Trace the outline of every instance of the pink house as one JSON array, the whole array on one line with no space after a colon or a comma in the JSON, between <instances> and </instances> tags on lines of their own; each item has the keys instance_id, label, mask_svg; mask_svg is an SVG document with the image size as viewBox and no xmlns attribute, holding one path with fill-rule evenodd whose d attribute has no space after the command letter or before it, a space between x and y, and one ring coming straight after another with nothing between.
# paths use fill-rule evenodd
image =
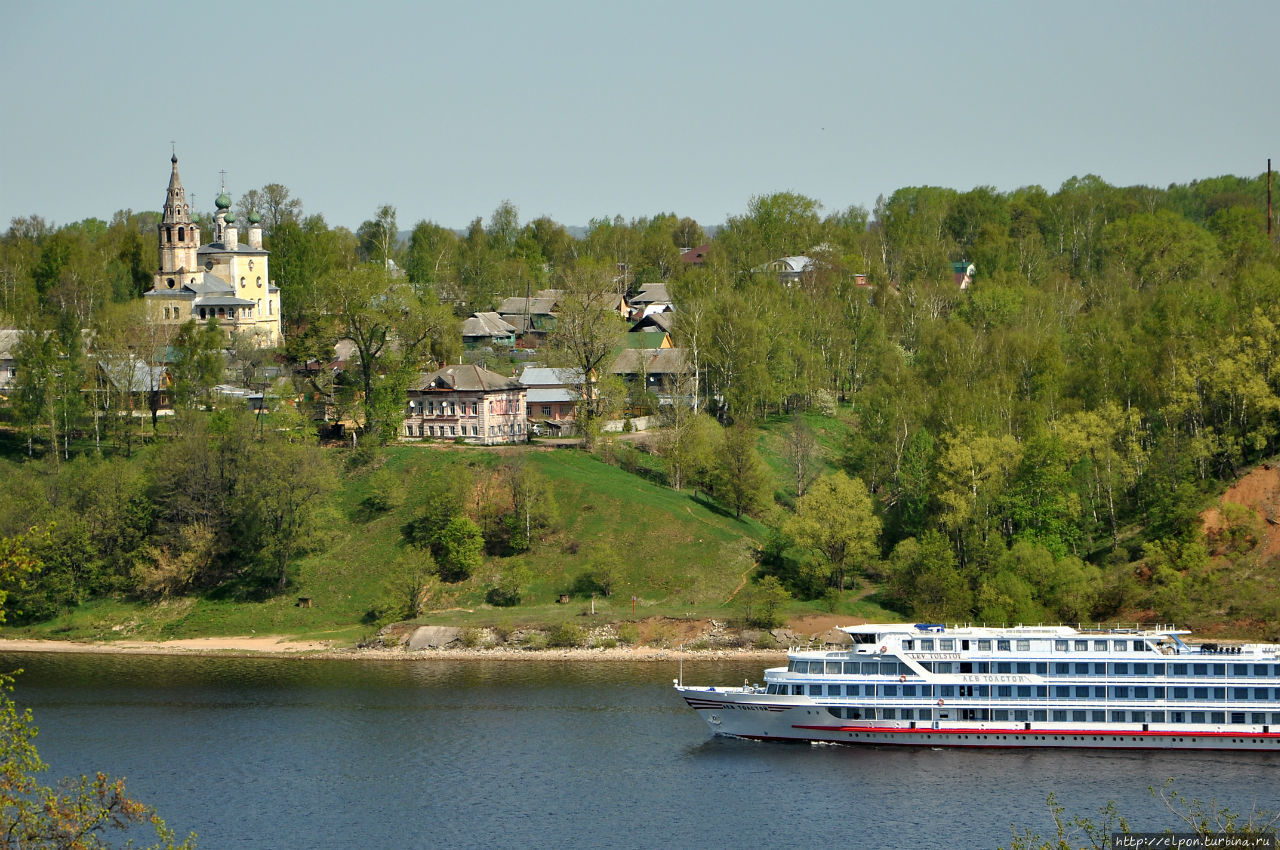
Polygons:
<instances>
[{"instance_id":1,"label":"pink house","mask_svg":"<svg viewBox=\"0 0 1280 850\"><path fill-rule=\"evenodd\" d=\"M453 365L421 376L408 387L406 415L401 428L401 438L412 440L431 439L456 440L485 445L526 441L528 437L525 388L517 381L474 365Z\"/></svg>"}]
</instances>

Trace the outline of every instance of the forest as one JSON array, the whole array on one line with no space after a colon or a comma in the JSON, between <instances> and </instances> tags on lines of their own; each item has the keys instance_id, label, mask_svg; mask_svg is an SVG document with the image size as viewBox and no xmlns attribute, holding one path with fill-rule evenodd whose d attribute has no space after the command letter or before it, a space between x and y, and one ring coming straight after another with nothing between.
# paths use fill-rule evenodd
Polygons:
<instances>
[{"instance_id":1,"label":"forest","mask_svg":"<svg viewBox=\"0 0 1280 850\"><path fill-rule=\"evenodd\" d=\"M546 217L523 223L510 202L459 231L421 220L403 238L392 206L381 207L354 231L330 225L277 183L244 194L238 212L261 215L274 280L282 291L286 348L267 357L194 324L157 343L170 352L177 417L113 418L109 387L96 391L88 352L137 348L149 333L139 299L157 267L156 213L127 211L57 227L36 216L15 220L0 240L0 325L48 333L26 334L3 412L0 537L24 537L45 567L13 591L14 618L40 619L99 595L157 598L169 593L273 594L289 588L289 559L305 549L344 475L393 438L395 414L407 376L460 355L460 319L543 287L612 289L625 295L650 282L666 282L674 300L673 341L688 355L697 410L671 410L637 470L771 529L758 551L759 574L797 598L830 603L867 591L905 617L993 622L1141 620L1270 623L1280 618L1277 564L1256 555L1263 520L1228 505L1225 531L1206 537L1199 514L1229 481L1276 455L1280 424L1280 254L1268 226L1268 177L1224 176L1161 188L1112 186L1092 174L1046 189L906 187L863 207L829 211L791 191L754 196L743 212L707 228L678 214L593 219L581 237ZM324 448L305 416L285 411L264 423L212 409L208 390L229 372L305 394L320 380L305 364L330 361L335 340L366 332L360 363L324 390L359 414L367 436L356 449ZM797 254L812 258L812 273L784 282L766 264ZM479 499L457 498L455 514L481 521ZM590 449L613 461L629 452L605 440ZM814 438L824 422L839 423L835 445ZM956 263L976 269L971 285L957 285ZM704 245L705 262L686 263L681 251Z\"/></svg>"}]
</instances>

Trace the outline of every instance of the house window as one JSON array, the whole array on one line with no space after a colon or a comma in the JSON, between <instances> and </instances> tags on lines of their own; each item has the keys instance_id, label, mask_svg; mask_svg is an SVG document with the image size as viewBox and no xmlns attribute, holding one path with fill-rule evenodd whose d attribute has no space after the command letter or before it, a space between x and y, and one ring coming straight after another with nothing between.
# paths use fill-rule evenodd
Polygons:
<instances>
[{"instance_id":1,"label":"house window","mask_svg":"<svg viewBox=\"0 0 1280 850\"><path fill-rule=\"evenodd\" d=\"M246 281L245 277L242 276L240 279L240 284L242 288L246 288Z\"/></svg>"},{"instance_id":2,"label":"house window","mask_svg":"<svg viewBox=\"0 0 1280 850\"><path fill-rule=\"evenodd\" d=\"M262 279L260 275L256 279L256 286L261 289L262 286ZM250 269L252 269L252 260L250 263Z\"/></svg>"},{"instance_id":3,"label":"house window","mask_svg":"<svg viewBox=\"0 0 1280 850\"><path fill-rule=\"evenodd\" d=\"M545 405L541 407L542 416L546 417L550 417L552 412L550 405Z\"/></svg>"}]
</instances>

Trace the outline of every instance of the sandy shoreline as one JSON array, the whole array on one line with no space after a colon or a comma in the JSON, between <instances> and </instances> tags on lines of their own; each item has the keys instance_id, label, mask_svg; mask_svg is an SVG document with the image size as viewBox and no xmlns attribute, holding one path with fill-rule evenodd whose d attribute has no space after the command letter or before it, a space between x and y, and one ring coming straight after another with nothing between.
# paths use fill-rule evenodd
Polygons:
<instances>
[{"instance_id":1,"label":"sandy shoreline","mask_svg":"<svg viewBox=\"0 0 1280 850\"><path fill-rule=\"evenodd\" d=\"M528 660L619 661L653 662L671 660L706 660L727 659L785 661L785 650L727 649L690 650L667 649L644 646L637 647L525 650L510 648L472 649L365 649L333 646L324 641L303 641L277 636L245 636L241 637L217 637L160 641L134 641L88 642L30 639L0 639L0 654L40 652L59 653L279 657L368 660Z\"/></svg>"}]
</instances>

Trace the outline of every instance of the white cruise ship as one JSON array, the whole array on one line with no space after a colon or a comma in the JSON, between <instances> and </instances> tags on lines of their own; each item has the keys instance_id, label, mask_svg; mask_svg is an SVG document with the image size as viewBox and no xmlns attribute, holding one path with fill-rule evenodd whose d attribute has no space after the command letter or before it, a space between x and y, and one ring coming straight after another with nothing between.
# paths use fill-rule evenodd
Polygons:
<instances>
[{"instance_id":1,"label":"white cruise ship","mask_svg":"<svg viewBox=\"0 0 1280 850\"><path fill-rule=\"evenodd\" d=\"M787 666L765 670L764 684L736 687L675 685L677 691L717 734L746 738L887 745L1001 747L1064 747L1280 750L1280 644L1225 645L1183 642L1189 632L1166 627L1085 630L1063 626L999 628L932 624L869 624L842 628L852 639L852 647L835 650L792 649Z\"/></svg>"}]
</instances>

